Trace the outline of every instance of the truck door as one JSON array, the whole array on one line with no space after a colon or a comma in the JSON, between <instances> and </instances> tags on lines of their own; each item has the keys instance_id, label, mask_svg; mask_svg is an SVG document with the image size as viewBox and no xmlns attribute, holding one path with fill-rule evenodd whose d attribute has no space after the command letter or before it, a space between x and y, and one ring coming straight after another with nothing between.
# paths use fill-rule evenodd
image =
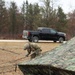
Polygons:
<instances>
[{"instance_id":1,"label":"truck door","mask_svg":"<svg viewBox=\"0 0 75 75\"><path fill-rule=\"evenodd\" d=\"M48 29L42 29L42 31L40 33L41 40L49 40L50 30Z\"/></svg>"},{"instance_id":2,"label":"truck door","mask_svg":"<svg viewBox=\"0 0 75 75\"><path fill-rule=\"evenodd\" d=\"M57 31L53 30L55 29L50 29L50 33L49 38L51 40L57 40Z\"/></svg>"}]
</instances>

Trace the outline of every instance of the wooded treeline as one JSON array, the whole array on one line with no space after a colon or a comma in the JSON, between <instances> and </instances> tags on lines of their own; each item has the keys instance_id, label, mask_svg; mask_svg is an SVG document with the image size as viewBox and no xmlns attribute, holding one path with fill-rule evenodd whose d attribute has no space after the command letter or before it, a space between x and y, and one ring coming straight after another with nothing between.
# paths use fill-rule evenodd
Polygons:
<instances>
[{"instance_id":1,"label":"wooded treeline","mask_svg":"<svg viewBox=\"0 0 75 75\"><path fill-rule=\"evenodd\" d=\"M63 31L63 32L67 33L67 38L70 38L75 36L75 11L72 12L67 14L64 13L62 8L59 6L58 5L58 9L56 9L53 7L53 3L52 0L43 0L43 5L41 6L40 7L38 3L32 4L30 3L26 0L26 2L23 2L22 6L18 7L16 3L14 2L10 2L10 6L8 8L6 4L5 6L5 2L4 0L0 0L0 38L11 39L9 38L13 39L11 38L17 38L15 39L21 38L22 33L24 29L29 30L36 30L38 26L39 27L48 27L53 28L59 31Z\"/></svg>"}]
</instances>

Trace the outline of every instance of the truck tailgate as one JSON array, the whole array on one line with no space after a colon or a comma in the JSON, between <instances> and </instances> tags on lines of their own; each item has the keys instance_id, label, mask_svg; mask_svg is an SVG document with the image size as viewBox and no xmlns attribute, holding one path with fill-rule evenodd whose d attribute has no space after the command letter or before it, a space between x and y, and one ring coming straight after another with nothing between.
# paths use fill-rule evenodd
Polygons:
<instances>
[{"instance_id":1,"label":"truck tailgate","mask_svg":"<svg viewBox=\"0 0 75 75\"><path fill-rule=\"evenodd\" d=\"M22 38L23 38L27 39L28 35L28 31L27 30L23 30L23 33Z\"/></svg>"}]
</instances>

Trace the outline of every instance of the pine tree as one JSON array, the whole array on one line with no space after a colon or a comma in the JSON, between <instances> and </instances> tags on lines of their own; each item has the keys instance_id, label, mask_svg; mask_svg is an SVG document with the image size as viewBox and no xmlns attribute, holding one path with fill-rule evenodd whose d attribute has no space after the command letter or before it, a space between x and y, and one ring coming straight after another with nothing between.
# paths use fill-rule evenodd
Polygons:
<instances>
[{"instance_id":1,"label":"pine tree","mask_svg":"<svg viewBox=\"0 0 75 75\"><path fill-rule=\"evenodd\" d=\"M42 12L43 20L44 24L43 25L47 27L51 27L54 23L53 21L55 17L55 10L53 9L53 5L51 0L43 0L44 5L41 10Z\"/></svg>"},{"instance_id":2,"label":"pine tree","mask_svg":"<svg viewBox=\"0 0 75 75\"><path fill-rule=\"evenodd\" d=\"M57 26L56 26L58 31L65 31L66 30L66 26L67 22L66 16L63 11L61 7L58 7L57 17L58 19Z\"/></svg>"},{"instance_id":3,"label":"pine tree","mask_svg":"<svg viewBox=\"0 0 75 75\"><path fill-rule=\"evenodd\" d=\"M5 6L5 2L2 0L0 0L0 33L4 32L3 31L3 29L6 24L6 17L7 13L6 15L7 11Z\"/></svg>"},{"instance_id":4,"label":"pine tree","mask_svg":"<svg viewBox=\"0 0 75 75\"><path fill-rule=\"evenodd\" d=\"M33 5L33 16L34 14L33 19L34 17L33 26L34 28L32 29L36 30L38 26L39 27L42 26L42 21L41 23L42 17L42 16L40 12L40 8L38 4L39 3L37 3Z\"/></svg>"},{"instance_id":5,"label":"pine tree","mask_svg":"<svg viewBox=\"0 0 75 75\"><path fill-rule=\"evenodd\" d=\"M9 10L10 12L9 11L10 16L10 20L11 24L10 27L10 31L13 37L14 37L14 34L17 33L17 28L18 30L17 25L17 20L16 16L17 12L17 7L15 3L16 2L11 2L11 5Z\"/></svg>"},{"instance_id":6,"label":"pine tree","mask_svg":"<svg viewBox=\"0 0 75 75\"><path fill-rule=\"evenodd\" d=\"M25 29L26 25L26 3L24 1L21 9L21 10L23 23L23 26Z\"/></svg>"}]
</instances>

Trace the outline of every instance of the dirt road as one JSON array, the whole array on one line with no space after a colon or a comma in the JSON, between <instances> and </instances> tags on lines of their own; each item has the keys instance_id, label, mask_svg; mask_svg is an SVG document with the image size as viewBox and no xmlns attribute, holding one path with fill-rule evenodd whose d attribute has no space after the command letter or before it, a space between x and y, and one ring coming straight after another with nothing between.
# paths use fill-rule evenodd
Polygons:
<instances>
[{"instance_id":1,"label":"dirt road","mask_svg":"<svg viewBox=\"0 0 75 75\"><path fill-rule=\"evenodd\" d=\"M0 40L0 75L21 75L20 71L18 70L19 71L15 72L15 64L17 64L23 61L26 61L31 59L29 57L25 58L25 56L27 52L23 50L24 45L29 42L26 40ZM42 51L42 53L47 51L50 50L51 50L56 47L60 45L60 43L55 43L48 41L39 41L41 42L37 43L36 44L41 47Z\"/></svg>"}]
</instances>

